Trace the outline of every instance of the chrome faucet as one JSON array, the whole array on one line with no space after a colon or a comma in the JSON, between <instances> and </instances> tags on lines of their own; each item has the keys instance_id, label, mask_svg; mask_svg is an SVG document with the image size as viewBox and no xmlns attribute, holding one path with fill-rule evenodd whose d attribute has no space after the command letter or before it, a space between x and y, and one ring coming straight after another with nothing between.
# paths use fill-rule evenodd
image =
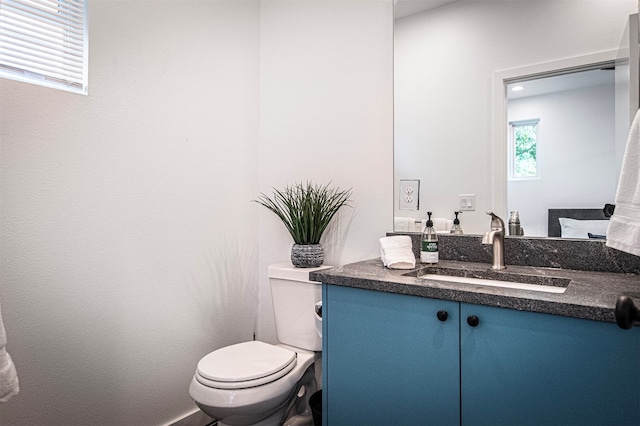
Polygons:
<instances>
[{"instance_id":1,"label":"chrome faucet","mask_svg":"<svg viewBox=\"0 0 640 426\"><path fill-rule=\"evenodd\" d=\"M482 244L486 244L493 245L493 260L491 268L494 269L506 269L504 258L504 246L505 226L503 220L492 212L487 211L486 213L492 217L491 224L491 230L485 233L483 237Z\"/></svg>"}]
</instances>

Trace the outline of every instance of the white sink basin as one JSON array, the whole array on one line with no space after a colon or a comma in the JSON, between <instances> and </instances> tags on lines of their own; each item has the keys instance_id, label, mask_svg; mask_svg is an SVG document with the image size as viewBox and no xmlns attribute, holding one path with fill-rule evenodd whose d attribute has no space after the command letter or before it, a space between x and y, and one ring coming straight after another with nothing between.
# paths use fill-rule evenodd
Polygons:
<instances>
[{"instance_id":1,"label":"white sink basin","mask_svg":"<svg viewBox=\"0 0 640 426\"><path fill-rule=\"evenodd\" d=\"M489 286L515 289L539 291L553 293L565 293L566 287L544 285L540 284L531 284L487 279L463 277L433 274L420 275L419 278L433 280L476 285L481 286Z\"/></svg>"}]
</instances>

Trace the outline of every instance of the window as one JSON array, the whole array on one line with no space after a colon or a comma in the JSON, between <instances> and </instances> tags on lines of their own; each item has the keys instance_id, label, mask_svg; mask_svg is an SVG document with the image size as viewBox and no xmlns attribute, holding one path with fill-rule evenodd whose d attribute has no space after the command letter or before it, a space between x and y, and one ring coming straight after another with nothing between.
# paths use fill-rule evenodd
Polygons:
<instances>
[{"instance_id":1,"label":"window","mask_svg":"<svg viewBox=\"0 0 640 426\"><path fill-rule=\"evenodd\" d=\"M0 77L86 94L87 88L87 25L85 0L0 0Z\"/></svg>"},{"instance_id":2,"label":"window","mask_svg":"<svg viewBox=\"0 0 640 426\"><path fill-rule=\"evenodd\" d=\"M524 179L539 178L538 145L538 127L539 119L532 120L510 122L510 140L509 149L510 153L509 157L510 179Z\"/></svg>"}]
</instances>

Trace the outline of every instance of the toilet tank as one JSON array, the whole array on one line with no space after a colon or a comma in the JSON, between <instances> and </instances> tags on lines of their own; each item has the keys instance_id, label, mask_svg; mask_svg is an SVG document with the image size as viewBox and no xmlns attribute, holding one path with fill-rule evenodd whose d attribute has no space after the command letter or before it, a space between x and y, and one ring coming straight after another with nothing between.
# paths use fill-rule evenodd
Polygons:
<instances>
[{"instance_id":1,"label":"toilet tank","mask_svg":"<svg viewBox=\"0 0 640 426\"><path fill-rule=\"evenodd\" d=\"M277 339L281 343L312 351L322 351L322 341L316 330L315 315L315 304L321 300L322 291L320 282L309 281L309 272L330 268L330 266L322 266L315 268L295 268L291 263L286 262L268 266L268 275L270 283L275 319Z\"/></svg>"}]
</instances>

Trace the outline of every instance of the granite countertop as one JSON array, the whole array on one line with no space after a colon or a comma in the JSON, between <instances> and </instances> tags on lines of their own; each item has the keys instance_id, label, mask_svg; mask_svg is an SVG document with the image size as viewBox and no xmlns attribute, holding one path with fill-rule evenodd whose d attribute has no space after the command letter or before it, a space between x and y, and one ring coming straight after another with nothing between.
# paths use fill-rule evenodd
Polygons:
<instances>
[{"instance_id":1,"label":"granite countertop","mask_svg":"<svg viewBox=\"0 0 640 426\"><path fill-rule=\"evenodd\" d=\"M538 312L608 322L615 322L614 310L617 299L620 295L624 294L640 298L640 276L635 274L607 272L596 272L554 268L507 265L506 271L491 271L488 264L451 260L442 260L434 266L417 263L415 269L401 270L385 268L379 258L350 264L340 267L311 272L310 279L328 284L358 288L437 299L500 307L524 311ZM447 268L468 276L491 273L498 279L513 274L534 275L536 280L551 281L557 278L570 280L564 293L550 293L537 291L474 285L418 278L418 276L429 272L429 268Z\"/></svg>"}]
</instances>

